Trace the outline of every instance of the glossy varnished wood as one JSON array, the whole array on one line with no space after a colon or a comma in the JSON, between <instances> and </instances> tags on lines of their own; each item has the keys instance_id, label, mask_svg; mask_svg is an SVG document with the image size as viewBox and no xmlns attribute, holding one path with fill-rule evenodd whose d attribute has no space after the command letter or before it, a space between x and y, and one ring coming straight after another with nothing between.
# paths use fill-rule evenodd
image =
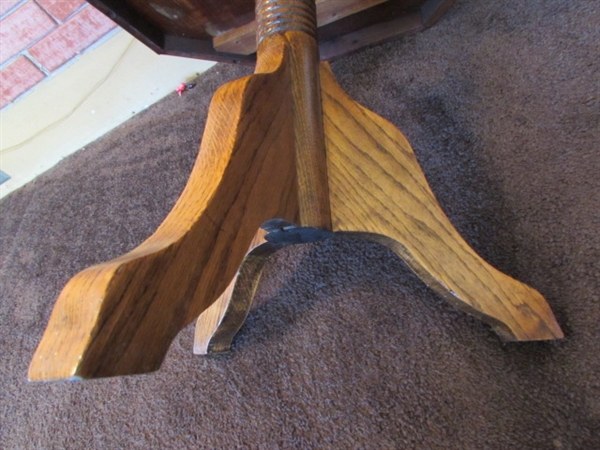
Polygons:
<instances>
[{"instance_id":1,"label":"glossy varnished wood","mask_svg":"<svg viewBox=\"0 0 600 450\"><path fill-rule=\"evenodd\" d=\"M562 338L563 334L546 300L534 289L502 273L489 265L465 242L444 214L427 182L410 145L400 131L387 121L356 103L345 94L335 80L328 66L324 64L321 68L321 79L333 230L362 232L363 237L386 245L402 258L418 276L453 305L486 321L506 340L540 340Z\"/></svg>"},{"instance_id":2,"label":"glossy varnished wood","mask_svg":"<svg viewBox=\"0 0 600 450\"><path fill-rule=\"evenodd\" d=\"M148 372L159 367L172 340L181 329L192 321L222 293L234 276L256 231L265 220L276 217L298 220L293 97L285 39L275 37L263 53L256 74L227 84L220 88L213 99L198 159L185 189L174 208L154 235L133 251L117 259L86 269L71 280L60 294L41 342L30 365L29 377L32 381L65 378L90 378Z\"/></svg>"},{"instance_id":3,"label":"glossy varnished wood","mask_svg":"<svg viewBox=\"0 0 600 450\"><path fill-rule=\"evenodd\" d=\"M198 58L210 60L253 64L256 59L254 0L160 0L150 2L142 0L89 0L89 2L157 53ZM321 60L335 59L361 48L371 46L389 39L416 32L432 25L455 0L316 0L322 3L318 31Z\"/></svg>"},{"instance_id":4,"label":"glossy varnished wood","mask_svg":"<svg viewBox=\"0 0 600 450\"><path fill-rule=\"evenodd\" d=\"M204 311L221 295L234 277L257 229L268 219L278 217L303 224L296 237L314 239L329 238L331 231L350 232L383 244L395 251L424 281L455 306L488 322L507 340L538 340L560 338L562 333L545 299L538 292L502 273L483 261L458 234L439 206L406 139L393 125L351 100L339 87L327 65L318 63L314 0L257 0L259 56L255 74L220 87L212 101L198 159L183 194L158 230L139 247L118 258L82 271L69 282L60 295L30 367L29 379L90 378L156 371L176 334ZM249 302L262 271L264 256L280 246L296 242L285 237L277 246L262 244L250 252L250 262L242 267L239 300L215 307L222 320L211 332L219 344L229 342L245 318Z\"/></svg>"},{"instance_id":5,"label":"glossy varnished wood","mask_svg":"<svg viewBox=\"0 0 600 450\"><path fill-rule=\"evenodd\" d=\"M251 55L257 51L257 44L256 40L257 24L255 19L253 21L236 28L231 29L214 37L213 44L216 51L244 55ZM317 20L318 28L340 20L344 18L385 2L386 0L316 0L317 14Z\"/></svg>"}]
</instances>

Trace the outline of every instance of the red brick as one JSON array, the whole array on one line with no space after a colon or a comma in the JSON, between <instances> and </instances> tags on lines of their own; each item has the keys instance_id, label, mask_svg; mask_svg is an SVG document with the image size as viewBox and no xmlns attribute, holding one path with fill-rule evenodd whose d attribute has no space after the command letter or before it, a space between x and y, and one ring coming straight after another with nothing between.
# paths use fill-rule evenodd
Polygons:
<instances>
[{"instance_id":1,"label":"red brick","mask_svg":"<svg viewBox=\"0 0 600 450\"><path fill-rule=\"evenodd\" d=\"M62 22L76 10L84 4L86 0L36 0L39 5L44 9L52 16L56 19Z\"/></svg>"},{"instance_id":2,"label":"red brick","mask_svg":"<svg viewBox=\"0 0 600 450\"><path fill-rule=\"evenodd\" d=\"M26 57L20 56L12 63L0 71L0 108L5 106L20 95L32 87L44 78L44 74L30 61Z\"/></svg>"},{"instance_id":3,"label":"red brick","mask_svg":"<svg viewBox=\"0 0 600 450\"><path fill-rule=\"evenodd\" d=\"M51 71L57 68L96 41L117 25L91 6L87 7L70 19L31 48L28 52L45 68Z\"/></svg>"},{"instance_id":4,"label":"red brick","mask_svg":"<svg viewBox=\"0 0 600 450\"><path fill-rule=\"evenodd\" d=\"M56 24L38 5L30 1L8 16L0 22L0 63L3 63L20 52L52 29Z\"/></svg>"},{"instance_id":5,"label":"red brick","mask_svg":"<svg viewBox=\"0 0 600 450\"><path fill-rule=\"evenodd\" d=\"M4 14L22 0L0 0L0 16Z\"/></svg>"}]
</instances>

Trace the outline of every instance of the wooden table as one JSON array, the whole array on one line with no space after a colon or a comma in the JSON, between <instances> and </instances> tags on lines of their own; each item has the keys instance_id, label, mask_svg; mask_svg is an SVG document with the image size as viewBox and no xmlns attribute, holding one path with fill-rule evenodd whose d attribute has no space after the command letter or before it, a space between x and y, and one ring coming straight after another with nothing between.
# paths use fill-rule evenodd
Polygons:
<instances>
[{"instance_id":1,"label":"wooden table","mask_svg":"<svg viewBox=\"0 0 600 450\"><path fill-rule=\"evenodd\" d=\"M333 58L403 33L412 32L432 23L451 2L445 1L324 1L304 0L257 0L255 24L250 0L164 0L92 1L158 51L227 60L256 61L255 74L223 85L213 98L197 162L178 202L157 231L136 249L116 259L88 268L74 277L62 291L30 367L29 379L90 378L149 372L159 368L173 339L182 328L198 318L196 349L199 353L226 350L246 317L266 258L284 246L327 239L336 234L349 234L388 246L426 283L457 308L483 319L505 340L546 340L564 336L545 299L536 290L492 268L463 240L443 212L429 186L408 141L392 124L353 101L342 91L327 63L318 60ZM257 35L258 51L250 44Z\"/></svg>"},{"instance_id":2,"label":"wooden table","mask_svg":"<svg viewBox=\"0 0 600 450\"><path fill-rule=\"evenodd\" d=\"M126 0L90 0L89 2L104 13L139 40L158 53L226 62L256 63L256 41L255 0ZM316 0L320 59L330 61L352 52L404 35L417 32L434 24L456 0Z\"/></svg>"}]
</instances>

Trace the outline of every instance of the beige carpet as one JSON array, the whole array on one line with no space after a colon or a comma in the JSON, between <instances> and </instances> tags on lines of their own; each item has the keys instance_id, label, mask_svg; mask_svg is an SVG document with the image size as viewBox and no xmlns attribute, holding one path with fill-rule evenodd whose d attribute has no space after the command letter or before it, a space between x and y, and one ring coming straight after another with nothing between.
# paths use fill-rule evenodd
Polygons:
<instances>
[{"instance_id":1,"label":"beige carpet","mask_svg":"<svg viewBox=\"0 0 600 450\"><path fill-rule=\"evenodd\" d=\"M231 354L206 358L192 355L192 326L177 337L161 370L153 374L80 383L29 384L26 380L27 365L44 329L57 294L68 278L84 267L122 254L144 240L166 215L184 185L199 145L210 96L220 84L249 72L249 68L219 65L198 80L198 86L180 98L172 95L0 202L0 343L0 449L278 449L600 449L600 181L600 53L599 49L600 3L593 0L463 0L429 31L344 58L332 66L344 88L357 100L392 121L407 135L441 204L457 228L481 255L501 270L537 288L546 296L567 336L563 342L503 344L486 325L452 308L424 285L391 252L374 244L340 239L285 249L271 261L255 307Z\"/></svg>"}]
</instances>

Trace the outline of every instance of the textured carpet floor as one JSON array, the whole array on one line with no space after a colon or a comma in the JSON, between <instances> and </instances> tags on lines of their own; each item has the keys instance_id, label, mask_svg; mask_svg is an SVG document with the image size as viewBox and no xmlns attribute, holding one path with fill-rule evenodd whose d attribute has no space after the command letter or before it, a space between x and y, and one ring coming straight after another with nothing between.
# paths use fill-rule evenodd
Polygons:
<instances>
[{"instance_id":1,"label":"textured carpet floor","mask_svg":"<svg viewBox=\"0 0 600 450\"><path fill-rule=\"evenodd\" d=\"M407 135L442 206L467 241L488 261L506 273L535 287L546 296L568 338L552 343L502 343L485 324L452 308L424 285L392 253L378 245L340 239L286 249L270 262L255 306L231 354L206 358L192 355L192 326L177 337L161 370L155 374L78 383L29 384L26 380L27 366L44 329L57 294L71 276L88 265L120 255L145 239L167 214L187 180L200 141L210 97L220 84L248 73L248 68L219 65L201 77L193 92L168 97L2 201L0 205L0 343L0 449L326 448L331 449L600 449L600 191L599 2L593 0L463 1L461 1L431 30L344 58L332 65L340 82L353 98L392 121Z\"/></svg>"}]
</instances>

